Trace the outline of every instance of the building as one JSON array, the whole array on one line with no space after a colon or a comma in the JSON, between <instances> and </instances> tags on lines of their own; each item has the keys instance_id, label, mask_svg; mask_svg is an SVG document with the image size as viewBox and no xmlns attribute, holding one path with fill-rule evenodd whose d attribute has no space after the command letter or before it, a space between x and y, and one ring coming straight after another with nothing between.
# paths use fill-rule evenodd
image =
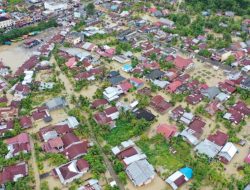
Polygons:
<instances>
[{"instance_id":1,"label":"building","mask_svg":"<svg viewBox=\"0 0 250 190\"><path fill-rule=\"evenodd\" d=\"M143 160L139 160L132 163L126 168L126 172L128 176L135 186L139 187L143 185L149 184L154 178L156 174L152 165L148 163L149 162L145 159L141 159Z\"/></svg>"},{"instance_id":2,"label":"building","mask_svg":"<svg viewBox=\"0 0 250 190\"><path fill-rule=\"evenodd\" d=\"M166 139L170 139L172 137L176 134L177 130L176 126L164 124L159 124L161 125L158 125L157 129L157 133L160 134L162 134Z\"/></svg>"},{"instance_id":3,"label":"building","mask_svg":"<svg viewBox=\"0 0 250 190\"><path fill-rule=\"evenodd\" d=\"M51 2L45 1L44 4L44 8L49 11L53 12L58 11L66 10L68 6L67 3L55 2Z\"/></svg>"},{"instance_id":4,"label":"building","mask_svg":"<svg viewBox=\"0 0 250 190\"><path fill-rule=\"evenodd\" d=\"M238 151L238 150L234 144L230 142L227 142L218 155L219 156L219 160L224 163L227 164L230 162Z\"/></svg>"},{"instance_id":5,"label":"building","mask_svg":"<svg viewBox=\"0 0 250 190\"><path fill-rule=\"evenodd\" d=\"M78 159L80 160L74 160L66 164L62 165L58 167L53 170L53 174L59 178L60 182L64 185L65 185L72 182L72 181L81 177L86 173L87 173L89 169L89 165L88 162L82 159Z\"/></svg>"},{"instance_id":6,"label":"building","mask_svg":"<svg viewBox=\"0 0 250 190\"><path fill-rule=\"evenodd\" d=\"M58 109L64 108L67 104L67 103L64 98L60 97L55 97L57 98L54 98L50 100L45 104L49 111L52 111Z\"/></svg>"},{"instance_id":7,"label":"building","mask_svg":"<svg viewBox=\"0 0 250 190\"><path fill-rule=\"evenodd\" d=\"M8 182L15 182L19 180L19 179L24 177L28 175L28 165L24 162L22 162L20 163L3 168L2 172L0 174L0 184L2 185Z\"/></svg>"},{"instance_id":8,"label":"building","mask_svg":"<svg viewBox=\"0 0 250 190\"><path fill-rule=\"evenodd\" d=\"M6 28L10 27L14 25L14 21L13 20L6 17L0 17L0 29Z\"/></svg>"},{"instance_id":9,"label":"building","mask_svg":"<svg viewBox=\"0 0 250 190\"><path fill-rule=\"evenodd\" d=\"M22 152L23 153L29 153L31 150L30 139L28 134L26 133L22 133L16 136L5 140L5 142L7 145L8 152L6 156L5 155L5 159L8 159L18 155Z\"/></svg>"},{"instance_id":10,"label":"building","mask_svg":"<svg viewBox=\"0 0 250 190\"><path fill-rule=\"evenodd\" d=\"M165 182L169 184L172 188L172 189L176 190L177 189L192 178L193 176L193 170L191 168L185 167L186 168L182 168L174 173L165 180Z\"/></svg>"}]
</instances>

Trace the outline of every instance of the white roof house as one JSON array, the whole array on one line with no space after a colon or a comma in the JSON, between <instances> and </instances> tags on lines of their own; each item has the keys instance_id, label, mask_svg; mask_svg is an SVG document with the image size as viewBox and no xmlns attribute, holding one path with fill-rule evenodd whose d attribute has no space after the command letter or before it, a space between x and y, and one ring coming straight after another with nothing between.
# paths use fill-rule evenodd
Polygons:
<instances>
[{"instance_id":1,"label":"white roof house","mask_svg":"<svg viewBox=\"0 0 250 190\"><path fill-rule=\"evenodd\" d=\"M111 149L114 155L116 155L120 153L122 151L130 147L136 146L135 145L135 143L131 140L127 140L129 141L123 141L120 146L116 146Z\"/></svg>"},{"instance_id":2,"label":"white roof house","mask_svg":"<svg viewBox=\"0 0 250 190\"><path fill-rule=\"evenodd\" d=\"M123 93L124 92L120 89L115 87L108 87L104 90L103 94L105 99L107 99L109 102L115 100L119 98L119 95Z\"/></svg>"},{"instance_id":3,"label":"white roof house","mask_svg":"<svg viewBox=\"0 0 250 190\"><path fill-rule=\"evenodd\" d=\"M126 165L129 165L133 163L134 162L145 159L148 157L144 154L137 154L132 156L131 156L127 158L124 158L123 161Z\"/></svg>"},{"instance_id":4,"label":"white roof house","mask_svg":"<svg viewBox=\"0 0 250 190\"><path fill-rule=\"evenodd\" d=\"M219 156L223 159L225 159L226 162L230 162L235 155L238 151L238 150L234 144L230 142L227 142L224 147L223 147L218 155Z\"/></svg>"},{"instance_id":5,"label":"white roof house","mask_svg":"<svg viewBox=\"0 0 250 190\"><path fill-rule=\"evenodd\" d=\"M149 162L145 159L141 160L139 160L134 162L131 164L126 168L126 172L128 176L134 184L136 186L141 186L150 183L154 178L156 174L152 165L148 163Z\"/></svg>"},{"instance_id":6,"label":"white roof house","mask_svg":"<svg viewBox=\"0 0 250 190\"><path fill-rule=\"evenodd\" d=\"M180 134L182 137L183 137L189 142L193 145L197 145L199 143L199 139L194 135L195 132L191 129L189 128L184 129Z\"/></svg>"}]
</instances>

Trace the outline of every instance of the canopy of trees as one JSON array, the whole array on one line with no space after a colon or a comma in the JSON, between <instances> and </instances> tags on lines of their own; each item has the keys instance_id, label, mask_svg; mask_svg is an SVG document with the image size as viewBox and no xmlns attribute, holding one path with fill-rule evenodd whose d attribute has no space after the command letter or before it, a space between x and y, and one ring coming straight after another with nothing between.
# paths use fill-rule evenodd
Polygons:
<instances>
[{"instance_id":1,"label":"canopy of trees","mask_svg":"<svg viewBox=\"0 0 250 190\"><path fill-rule=\"evenodd\" d=\"M234 11L239 15L243 15L250 14L250 11L249 0L209 0L188 0L184 1L195 11L209 10L208 9L215 11L219 10L228 11Z\"/></svg>"},{"instance_id":2,"label":"canopy of trees","mask_svg":"<svg viewBox=\"0 0 250 190\"><path fill-rule=\"evenodd\" d=\"M44 30L51 27L56 27L57 25L57 24L55 20L50 20L46 22L40 22L38 25L34 26L30 26L22 28L14 29L6 33L0 35L0 43L2 43L2 44L6 41L14 39L22 36L34 31L39 31Z\"/></svg>"}]
</instances>

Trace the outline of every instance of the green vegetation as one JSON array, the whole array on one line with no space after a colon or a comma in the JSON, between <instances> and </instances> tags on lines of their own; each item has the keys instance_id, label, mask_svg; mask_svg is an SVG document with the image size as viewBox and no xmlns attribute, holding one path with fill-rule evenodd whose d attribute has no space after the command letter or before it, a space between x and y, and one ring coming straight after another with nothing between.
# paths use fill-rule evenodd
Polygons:
<instances>
[{"instance_id":1,"label":"green vegetation","mask_svg":"<svg viewBox=\"0 0 250 190\"><path fill-rule=\"evenodd\" d=\"M93 15L95 12L95 5L93 3L89 3L85 8L87 13L87 15Z\"/></svg>"},{"instance_id":2,"label":"green vegetation","mask_svg":"<svg viewBox=\"0 0 250 190\"><path fill-rule=\"evenodd\" d=\"M189 10L195 13L200 12L203 10L211 10L215 12L219 11L220 10L227 11L231 10L236 12L239 15L249 15L250 13L249 1L247 0L220 0L222 1L214 0L209 0L209 2L206 0L186 0L187 6Z\"/></svg>"},{"instance_id":3,"label":"green vegetation","mask_svg":"<svg viewBox=\"0 0 250 190\"><path fill-rule=\"evenodd\" d=\"M137 144L148 157L150 163L154 165L156 168L159 167L163 168L165 172L163 173L163 177L166 177L177 170L182 167L192 159L190 155L191 150L191 146L189 145L181 139L179 138L174 138L169 142L166 141L163 136L159 135L157 135L150 139L146 137L143 136L137 143Z\"/></svg>"},{"instance_id":4,"label":"green vegetation","mask_svg":"<svg viewBox=\"0 0 250 190\"><path fill-rule=\"evenodd\" d=\"M108 143L113 146L120 144L123 141L125 141L135 136L139 136L140 135L149 127L151 123L143 119L139 120L133 115L129 112L122 112L116 122L116 127L110 131L108 128L106 130L103 126L104 129L101 135L107 142Z\"/></svg>"},{"instance_id":5,"label":"green vegetation","mask_svg":"<svg viewBox=\"0 0 250 190\"><path fill-rule=\"evenodd\" d=\"M46 22L41 22L38 24L34 26L30 26L22 28L14 29L6 33L0 35L0 43L2 44L6 41L8 41L22 36L27 34L31 32L44 30L52 27L56 27L57 25L56 21L54 20L50 20Z\"/></svg>"},{"instance_id":6,"label":"green vegetation","mask_svg":"<svg viewBox=\"0 0 250 190\"><path fill-rule=\"evenodd\" d=\"M101 174L105 173L106 169L106 168L103 162L103 158L101 154L101 151L96 145L92 147L88 152L86 156L84 156L84 159L86 159L90 165L91 170L94 176L94 178L95 178L99 179Z\"/></svg>"}]
</instances>

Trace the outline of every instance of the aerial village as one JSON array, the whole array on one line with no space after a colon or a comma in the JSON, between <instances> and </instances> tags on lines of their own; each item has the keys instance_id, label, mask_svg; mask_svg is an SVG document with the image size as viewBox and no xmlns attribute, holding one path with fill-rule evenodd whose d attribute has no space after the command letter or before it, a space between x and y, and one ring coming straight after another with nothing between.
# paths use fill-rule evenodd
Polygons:
<instances>
[{"instance_id":1,"label":"aerial village","mask_svg":"<svg viewBox=\"0 0 250 190\"><path fill-rule=\"evenodd\" d=\"M203 9L197 12L196 0L182 1L177 0L155 1L100 0L92 1L67 0L59 1L29 0L25 1L19 0L12 1L0 0L0 156L0 189L13 190L67 190L172 190L250 190L250 23L249 10L223 8L217 9Z\"/></svg>"}]
</instances>

